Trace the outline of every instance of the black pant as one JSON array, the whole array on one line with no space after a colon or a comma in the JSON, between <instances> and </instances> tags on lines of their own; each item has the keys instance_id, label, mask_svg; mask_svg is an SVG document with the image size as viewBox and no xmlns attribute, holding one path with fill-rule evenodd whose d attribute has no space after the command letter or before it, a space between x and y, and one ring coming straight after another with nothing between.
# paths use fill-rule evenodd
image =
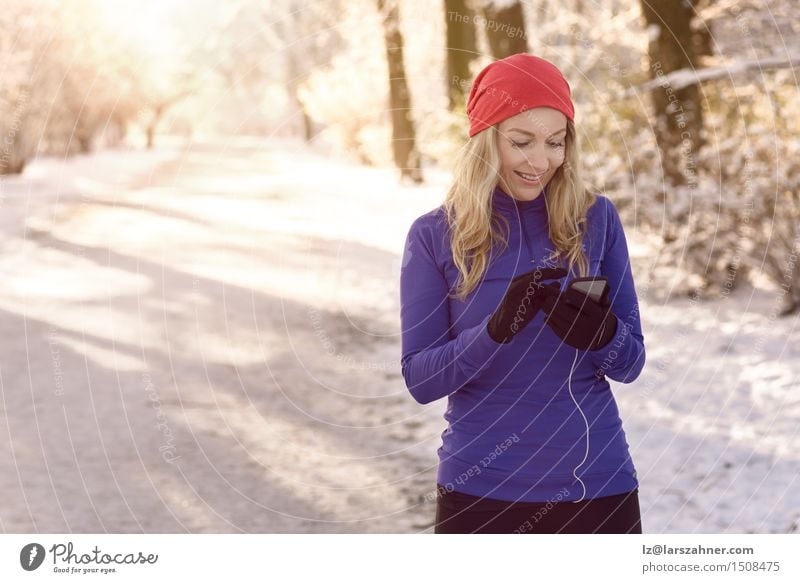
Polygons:
<instances>
[{"instance_id":1,"label":"black pant","mask_svg":"<svg viewBox=\"0 0 800 583\"><path fill-rule=\"evenodd\" d=\"M520 534L535 533L591 534L611 533L620 534L642 534L640 510L637 489L627 493L575 502L568 501L546 502L512 502L474 496L452 490L448 491L440 484L438 488L435 534L483 533L516 533Z\"/></svg>"}]
</instances>

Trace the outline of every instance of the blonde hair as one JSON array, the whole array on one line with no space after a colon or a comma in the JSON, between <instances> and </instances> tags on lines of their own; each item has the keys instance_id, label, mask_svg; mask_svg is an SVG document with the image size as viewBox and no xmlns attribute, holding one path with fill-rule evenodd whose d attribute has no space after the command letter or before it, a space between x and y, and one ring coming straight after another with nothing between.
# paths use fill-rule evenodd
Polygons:
<instances>
[{"instance_id":1,"label":"blonde hair","mask_svg":"<svg viewBox=\"0 0 800 583\"><path fill-rule=\"evenodd\" d=\"M508 221L492 210L492 195L500 179L500 156L497 144L497 126L493 125L472 137L460 151L454 169L454 181L447 193L444 203L450 234L453 259L459 273L455 298L463 300L480 282L488 266L489 254L494 244L499 241L507 247ZM547 259L555 261L565 259L570 270L577 264L579 276L588 274L588 262L582 247L582 236L587 223L586 216L588 210L596 200L596 196L584 188L581 173L580 159L574 123L568 119L565 146L565 159L548 184L547 201L549 236L556 249Z\"/></svg>"}]
</instances>

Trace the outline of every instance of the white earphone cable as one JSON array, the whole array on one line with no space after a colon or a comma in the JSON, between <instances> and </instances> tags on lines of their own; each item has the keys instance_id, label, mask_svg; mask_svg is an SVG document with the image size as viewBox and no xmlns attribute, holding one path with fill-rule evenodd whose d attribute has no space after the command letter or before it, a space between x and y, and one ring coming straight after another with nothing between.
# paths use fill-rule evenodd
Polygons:
<instances>
[{"instance_id":1,"label":"white earphone cable","mask_svg":"<svg viewBox=\"0 0 800 583\"><path fill-rule=\"evenodd\" d=\"M575 357L573 361L572 366L568 380L568 387L569 393L576 407L580 413L584 421L586 428L586 447L584 456L580 463L573 469L573 476L580 482L583 489L583 492L580 499L572 502L581 502L584 498L586 494L586 488L584 483L577 475L577 470L587 461L589 450L589 425L586 417L575 398L571 388L571 382L579 352L576 348Z\"/></svg>"}]
</instances>

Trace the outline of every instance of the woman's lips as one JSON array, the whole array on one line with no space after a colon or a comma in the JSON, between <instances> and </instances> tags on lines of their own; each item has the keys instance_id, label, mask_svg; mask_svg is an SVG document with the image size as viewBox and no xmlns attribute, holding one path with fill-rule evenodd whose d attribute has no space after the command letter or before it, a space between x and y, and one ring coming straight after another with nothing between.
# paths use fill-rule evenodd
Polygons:
<instances>
[{"instance_id":1,"label":"woman's lips","mask_svg":"<svg viewBox=\"0 0 800 583\"><path fill-rule=\"evenodd\" d=\"M537 175L522 173L518 171L514 171L517 175L521 177L524 182L534 183L538 183L546 174L546 172Z\"/></svg>"}]
</instances>

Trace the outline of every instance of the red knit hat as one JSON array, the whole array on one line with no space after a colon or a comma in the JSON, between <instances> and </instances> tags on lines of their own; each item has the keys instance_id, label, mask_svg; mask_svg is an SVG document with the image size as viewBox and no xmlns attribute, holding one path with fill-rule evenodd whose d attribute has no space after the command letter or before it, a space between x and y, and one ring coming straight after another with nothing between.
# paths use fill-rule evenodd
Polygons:
<instances>
[{"instance_id":1,"label":"red knit hat","mask_svg":"<svg viewBox=\"0 0 800 583\"><path fill-rule=\"evenodd\" d=\"M474 80L467 103L466 112L470 122L469 135L471 137L490 126L534 107L547 106L562 112L569 120L574 121L574 107L571 100L569 84L557 67L547 60L525 53L518 53L492 63L485 67Z\"/></svg>"}]
</instances>

